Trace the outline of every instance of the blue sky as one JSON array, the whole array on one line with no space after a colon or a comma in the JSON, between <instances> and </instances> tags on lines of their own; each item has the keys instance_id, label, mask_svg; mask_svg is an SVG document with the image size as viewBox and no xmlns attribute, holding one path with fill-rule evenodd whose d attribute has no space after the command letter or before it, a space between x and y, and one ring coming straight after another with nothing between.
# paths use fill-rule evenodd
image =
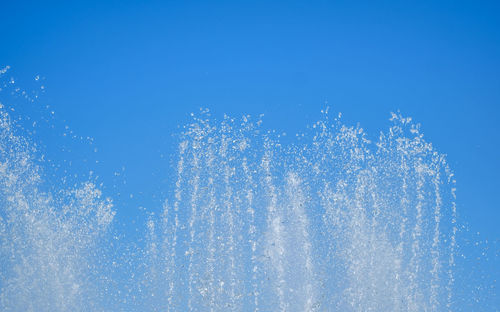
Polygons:
<instances>
[{"instance_id":1,"label":"blue sky","mask_svg":"<svg viewBox=\"0 0 500 312\"><path fill-rule=\"evenodd\" d=\"M316 120L326 103L335 111L340 111L349 125L359 123L374 138L389 125L390 112L397 110L421 123L425 136L441 152L448 154L448 160L457 177L459 215L474 232L481 232L484 238L494 240L500 237L498 200L500 147L498 116L500 112L500 5L495 1L379 1L366 3L347 1L157 1L112 1L52 2L4 1L1 5L0 29L1 35L0 66L9 65L19 83L29 85L37 74L44 77L45 94L39 103L49 104L56 113L56 119L79 135L94 137L95 157L99 162L94 168L112 197L118 191L124 199L115 196L119 220L126 223L140 215L138 206L154 209L170 176L170 160L175 150L173 134L187 121L190 112L206 106L216 115L263 114L266 127L295 134ZM115 173L123 171L124 176L117 178ZM136 195L133 200L128 199L131 192Z\"/></svg>"}]
</instances>

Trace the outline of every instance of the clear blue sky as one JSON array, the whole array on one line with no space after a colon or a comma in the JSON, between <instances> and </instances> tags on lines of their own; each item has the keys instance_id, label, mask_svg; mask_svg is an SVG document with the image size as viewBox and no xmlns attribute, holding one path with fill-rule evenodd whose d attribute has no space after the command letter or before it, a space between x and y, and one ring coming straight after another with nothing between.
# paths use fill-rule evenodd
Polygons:
<instances>
[{"instance_id":1,"label":"clear blue sky","mask_svg":"<svg viewBox=\"0 0 500 312\"><path fill-rule=\"evenodd\" d=\"M347 123L360 123L373 138L388 125L389 112L397 110L421 123L424 134L448 159L457 176L459 213L474 232L478 231L491 241L500 237L500 213L498 197L500 161L500 4L496 1L315 1L93 1L35 1L3 1L0 5L0 66L10 65L20 83L30 81L38 74L45 77L46 94L41 101L52 105L57 117L79 135L93 137L99 163L96 170L112 196L114 192L144 194L132 200L116 199L119 220L125 222L139 214L138 205L153 208L160 200L163 186L168 185L170 160L174 151L172 134L186 121L190 112L206 106L217 116L264 113L267 127L295 133L316 120L326 101L332 110L342 112ZM121 171L125 166L125 177L118 181L114 173Z\"/></svg>"}]
</instances>

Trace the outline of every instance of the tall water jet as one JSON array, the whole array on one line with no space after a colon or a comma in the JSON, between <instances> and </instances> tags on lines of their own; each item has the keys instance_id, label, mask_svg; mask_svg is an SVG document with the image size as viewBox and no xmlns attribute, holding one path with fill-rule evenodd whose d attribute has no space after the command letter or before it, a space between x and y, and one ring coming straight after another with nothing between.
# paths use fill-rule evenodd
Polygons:
<instances>
[{"instance_id":1,"label":"tall water jet","mask_svg":"<svg viewBox=\"0 0 500 312\"><path fill-rule=\"evenodd\" d=\"M0 103L0 261L2 269L0 279L0 310L5 311L87 311L96 310L101 299L102 276L98 273L97 243L113 219L112 201L104 197L93 181L82 182L78 188L58 189L44 184L44 174L37 160L38 152L33 144L25 137L17 133L19 129Z\"/></svg>"}]
</instances>

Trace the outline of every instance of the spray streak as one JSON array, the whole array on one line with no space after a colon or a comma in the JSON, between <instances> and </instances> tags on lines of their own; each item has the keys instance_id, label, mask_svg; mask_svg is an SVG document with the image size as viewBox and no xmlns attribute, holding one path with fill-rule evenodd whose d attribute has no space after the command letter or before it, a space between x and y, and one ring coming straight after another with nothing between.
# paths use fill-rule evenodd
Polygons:
<instances>
[{"instance_id":1,"label":"spray streak","mask_svg":"<svg viewBox=\"0 0 500 312\"><path fill-rule=\"evenodd\" d=\"M208 179L209 201L208 207L209 211L208 224L209 222L208 237L208 256L207 263L208 285L206 290L209 294L209 307L210 311L215 311L216 298L214 290L215 284L215 268L216 260L215 253L216 255L215 242L215 220L216 200L213 175L215 175L214 164L214 157L212 148L209 148L207 165L211 175Z\"/></svg>"},{"instance_id":2,"label":"spray streak","mask_svg":"<svg viewBox=\"0 0 500 312\"><path fill-rule=\"evenodd\" d=\"M225 122L222 129L223 132L221 140L221 147L220 152L222 160L223 181L222 182L224 186L223 205L225 208L225 215L228 229L227 238L227 255L229 262L229 299L228 308L232 310L236 309L236 273L235 244L234 240L235 232L235 228L234 219L235 217L233 209L233 193L231 181L233 174L233 168L231 168L229 162L231 159L229 148L230 148L229 143L230 138L227 133L231 133L232 128Z\"/></svg>"},{"instance_id":3,"label":"spray streak","mask_svg":"<svg viewBox=\"0 0 500 312\"><path fill-rule=\"evenodd\" d=\"M412 256L410 262L410 294L408 305L409 311L418 311L418 305L420 293L417 287L417 279L420 273L420 266L419 257L421 256L420 245L420 240L422 233L423 211L422 212L424 196L422 193L422 189L424 185L424 180L422 170L423 170L420 165L416 168L417 172L417 176L416 191L417 195L416 212L416 219L412 234Z\"/></svg>"},{"instance_id":4,"label":"spray streak","mask_svg":"<svg viewBox=\"0 0 500 312\"><path fill-rule=\"evenodd\" d=\"M253 180L249 170L246 157L244 157L242 165L245 177L244 180L247 186L246 193L246 198L248 206L247 210L249 217L248 233L249 241L251 249L251 279L253 299L254 311L259 311L259 297L257 275L258 266L256 261L257 259L256 251L257 251L256 233L255 216L255 210L253 204L254 194L252 190L253 184Z\"/></svg>"},{"instance_id":5,"label":"spray streak","mask_svg":"<svg viewBox=\"0 0 500 312\"><path fill-rule=\"evenodd\" d=\"M312 311L316 297L313 286L314 273L311 241L310 241L308 229L309 229L309 223L306 212L304 209L306 202L302 189L300 178L295 173L289 173L287 179L287 194L292 205L291 209L297 222L297 231L299 234L300 242L304 260L304 265L305 269L304 274L304 279L303 284L306 286L298 293L303 293L305 298L301 310L306 311Z\"/></svg>"},{"instance_id":6,"label":"spray streak","mask_svg":"<svg viewBox=\"0 0 500 312\"><path fill-rule=\"evenodd\" d=\"M408 217L408 207L409 203L408 194L408 186L407 182L408 176L408 166L405 160L405 156L401 154L401 171L403 172L402 177L402 196L400 202L402 209L402 215L400 223L399 236L400 241L397 248L397 257L395 262L396 268L396 280L398 281L404 278L401 274L402 268L402 264L404 260L404 246L405 242L404 240L406 233L407 229ZM397 311L401 310L400 296L401 296L400 292L403 291L400 287L400 283L396 282L398 283L394 283L394 291L395 295L394 300L394 305Z\"/></svg>"},{"instance_id":7,"label":"spray streak","mask_svg":"<svg viewBox=\"0 0 500 312\"><path fill-rule=\"evenodd\" d=\"M451 205L452 215L452 232L451 236L449 250L450 248L450 253L448 261L448 274L447 297L447 307L450 312L451 307L453 295L452 290L454 282L454 275L453 270L455 266L456 239L457 229L456 222L457 224L457 216L456 201L455 203L456 197L456 191L455 187L451 188L452 201ZM452 179L452 174L449 174L449 179ZM453 186L454 186L455 182L453 180Z\"/></svg>"},{"instance_id":8,"label":"spray streak","mask_svg":"<svg viewBox=\"0 0 500 312\"><path fill-rule=\"evenodd\" d=\"M284 253L281 218L277 210L277 200L278 196L274 185L273 186L270 164L272 156L272 153L270 149L270 142L266 140L265 155L262 161L262 167L264 174L265 186L270 197L268 207L268 219L267 224L270 230L270 256L275 268L277 277L276 284L277 282L276 291L278 296L279 308L280 311L286 311L286 306L284 290L286 281L284 277L285 271L282 257Z\"/></svg>"},{"instance_id":9,"label":"spray streak","mask_svg":"<svg viewBox=\"0 0 500 312\"><path fill-rule=\"evenodd\" d=\"M439 249L440 237L440 232L441 210L442 201L440 193L440 183L439 162L435 159L437 170L435 170L433 180L435 201L434 216L434 220L435 222L433 231L434 231L431 254L432 254L432 268L431 272L432 276L431 283L431 297L430 299L432 310L435 311L438 309L438 291L439 285L440 253Z\"/></svg>"},{"instance_id":10,"label":"spray streak","mask_svg":"<svg viewBox=\"0 0 500 312\"><path fill-rule=\"evenodd\" d=\"M172 276L176 277L176 256L177 240L178 236L177 232L180 225L179 220L179 206L181 202L182 198L182 190L181 186L183 181L182 177L184 170L184 154L186 150L188 143L187 141L182 141L179 146L179 160L177 166L177 179L175 183L174 204L174 221L173 236L172 247L170 252L170 256L171 260L174 265L171 269L172 269ZM174 278L169 285L168 295L168 305L169 309L174 306L174 302L173 302L176 284L176 280Z\"/></svg>"},{"instance_id":11,"label":"spray streak","mask_svg":"<svg viewBox=\"0 0 500 312\"><path fill-rule=\"evenodd\" d=\"M193 164L192 164L195 175L191 182L192 186L192 193L190 203L191 209L189 222L190 236L190 240L188 252L188 258L189 292L188 307L189 311L193 310L192 300L194 295L193 290L194 285L193 285L196 281L195 273L193 273L193 255L195 251L193 247L195 240L195 236L196 232L195 223L198 217L197 210L197 202L199 189L200 171L199 157L197 151L200 147L199 142L195 142L195 144L193 147Z\"/></svg>"}]
</instances>

